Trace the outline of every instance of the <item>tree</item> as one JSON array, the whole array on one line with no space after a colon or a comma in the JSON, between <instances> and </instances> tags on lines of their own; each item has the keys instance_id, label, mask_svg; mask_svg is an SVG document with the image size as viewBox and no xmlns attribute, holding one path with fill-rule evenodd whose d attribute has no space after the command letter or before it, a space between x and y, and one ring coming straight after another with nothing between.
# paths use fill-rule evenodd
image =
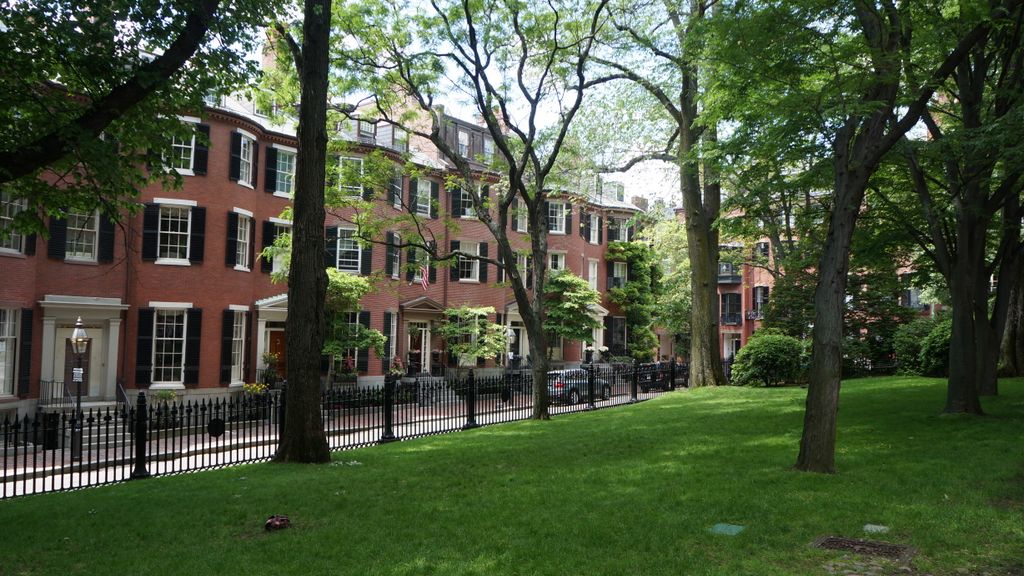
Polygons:
<instances>
[{"instance_id":1,"label":"tree","mask_svg":"<svg viewBox=\"0 0 1024 576\"><path fill-rule=\"evenodd\" d=\"M606 67L609 75L591 80L591 85L616 80L625 80L638 86L653 100L658 112L668 116L670 129L662 137L660 150L648 150L630 159L618 169L625 170L644 160L661 160L674 163L679 169L679 183L685 217L691 280L691 321L690 386L719 385L726 383L719 352L717 275L718 271L718 230L714 224L720 213L721 189L714 152L717 140L717 128L714 121L705 121L698 105L706 77L701 73L704 45L701 29L717 2L701 0L675 2L626 2L611 9L612 22L617 33L606 38L608 53L594 60Z\"/></svg>"},{"instance_id":2,"label":"tree","mask_svg":"<svg viewBox=\"0 0 1024 576\"><path fill-rule=\"evenodd\" d=\"M289 266L288 287L289 309L286 330L286 349L289 361L289 386L284 425L275 459L287 462L328 462L330 457L321 415L319 389L319 362L325 336L325 299L327 288L327 276L323 262L327 133L327 106L331 0L305 0L301 47L282 26L278 28L279 41L286 43L293 60L301 88L293 212L292 249Z\"/></svg>"},{"instance_id":3,"label":"tree","mask_svg":"<svg viewBox=\"0 0 1024 576\"><path fill-rule=\"evenodd\" d=\"M622 307L626 315L627 339L627 348L635 359L642 361L651 361L658 346L658 339L653 330L657 301L661 291L661 279L662 273L654 258L654 250L643 241L610 242L607 252L607 258L611 261L625 261L627 265L627 281L624 286L610 289L609 300Z\"/></svg>"},{"instance_id":4,"label":"tree","mask_svg":"<svg viewBox=\"0 0 1024 576\"><path fill-rule=\"evenodd\" d=\"M344 358L346 362L350 361L352 351L373 349L379 357L384 353L385 337L380 331L366 327L355 318L359 312L361 299L372 291L373 287L365 277L349 274L334 268L326 268L328 283L324 304L326 329L323 353L334 358Z\"/></svg>"},{"instance_id":5,"label":"tree","mask_svg":"<svg viewBox=\"0 0 1024 576\"><path fill-rule=\"evenodd\" d=\"M948 19L920 4L896 5L888 0L877 2L855 0L848 3L793 3L769 6L746 4L734 8L715 44L726 50L736 37L751 38L733 53L721 55L740 73L731 78L716 74L723 91L730 90L738 103L743 101L752 89L749 71L759 69L768 80L756 89L765 127L773 123L797 137L810 138L827 146L832 180L828 228L817 270L811 368L803 431L796 466L798 470L830 473L835 471L836 418L842 361L843 318L851 242L866 190L883 158L917 121L942 82L987 34L994 22L987 15L966 11ZM811 110L816 123L797 127L774 113L802 108Z\"/></svg>"},{"instance_id":6,"label":"tree","mask_svg":"<svg viewBox=\"0 0 1024 576\"><path fill-rule=\"evenodd\" d=\"M219 0L141 2L133 0L17 2L0 4L0 48L4 53L0 74L5 79L0 89L0 192L26 202L27 209L14 220L16 229L45 233L45 216L68 207L100 210L117 219L119 208L131 206L139 188L154 180L173 186L178 175L158 169L163 155L171 151L171 135L193 136L174 115L202 110L204 96L229 92L250 82L257 69L245 56L256 47L258 28L275 6L267 0L242 0L227 6Z\"/></svg>"},{"instance_id":7,"label":"tree","mask_svg":"<svg viewBox=\"0 0 1024 576\"><path fill-rule=\"evenodd\" d=\"M488 321L488 316L496 313L493 307L462 306L458 308L449 308L445 310L445 320L437 327L437 332L444 340L449 353L454 357L460 370L467 363L475 363L478 358L493 359L503 354L507 346L507 336L505 326Z\"/></svg>"},{"instance_id":8,"label":"tree","mask_svg":"<svg viewBox=\"0 0 1024 576\"><path fill-rule=\"evenodd\" d=\"M544 327L550 341L559 338L584 342L591 341L593 337L593 330L602 326L593 315L593 308L600 303L600 294L589 286L589 282L567 270L551 274L545 287L546 299L545 303L546 315Z\"/></svg>"},{"instance_id":9,"label":"tree","mask_svg":"<svg viewBox=\"0 0 1024 576\"><path fill-rule=\"evenodd\" d=\"M546 373L548 368L545 300L546 266L533 266L531 288L527 288L526 273L511 264L518 259L507 234L511 218L524 213L531 244L527 252L534 263L547 262L548 199L575 184L560 171L559 158L570 126L582 102L588 63L596 36L603 24L606 0L556 0L542 5L527 5L509 0L476 0L465 2L438 2L410 10L403 1L369 0L360 4L347 4L334 15L340 34L335 49L335 65L352 72L337 89L350 95L361 90L375 115L432 144L457 175L453 182L466 192L478 218L498 243L495 256L446 252L437 242L428 242L413 215L409 226L416 233L403 235L402 246L414 246L430 255L431 261L448 261L453 258L472 258L502 267L529 336L534 378L534 419L548 419ZM480 171L444 137L444 114L435 106L438 95L460 95L471 105L493 140L496 158L488 171Z\"/></svg>"},{"instance_id":10,"label":"tree","mask_svg":"<svg viewBox=\"0 0 1024 576\"><path fill-rule=\"evenodd\" d=\"M640 239L649 241L653 248L655 261L660 263L662 291L657 295L654 316L654 324L662 327L674 337L677 347L682 348L684 343L689 341L691 313L691 299L692 295L688 254L686 247L686 231L684 225L675 219L667 219L656 223L640 233Z\"/></svg>"}]
</instances>

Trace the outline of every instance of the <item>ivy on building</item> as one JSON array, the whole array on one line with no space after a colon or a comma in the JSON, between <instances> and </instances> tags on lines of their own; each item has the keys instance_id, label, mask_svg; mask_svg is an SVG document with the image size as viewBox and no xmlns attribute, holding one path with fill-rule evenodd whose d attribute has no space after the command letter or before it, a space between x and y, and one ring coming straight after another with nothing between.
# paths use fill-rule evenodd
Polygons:
<instances>
[{"instance_id":1,"label":"ivy on building","mask_svg":"<svg viewBox=\"0 0 1024 576\"><path fill-rule=\"evenodd\" d=\"M627 347L633 357L641 361L653 360L658 346L658 338L654 331L654 319L657 306L657 299L662 290L662 272L652 247L646 243L639 241L617 241L609 243L606 257L608 261L627 262L627 281L622 288L612 288L609 292L609 300L623 309L626 317L627 339Z\"/></svg>"}]
</instances>

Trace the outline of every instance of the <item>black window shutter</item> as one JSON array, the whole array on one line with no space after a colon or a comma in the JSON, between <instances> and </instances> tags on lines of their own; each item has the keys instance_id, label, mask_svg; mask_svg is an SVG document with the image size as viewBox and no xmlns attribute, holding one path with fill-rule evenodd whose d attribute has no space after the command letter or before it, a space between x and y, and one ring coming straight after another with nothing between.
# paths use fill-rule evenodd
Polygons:
<instances>
[{"instance_id":1,"label":"black window shutter","mask_svg":"<svg viewBox=\"0 0 1024 576\"><path fill-rule=\"evenodd\" d=\"M232 132L230 138L230 150L229 173L229 179L233 181L238 181L240 176L241 152L241 134L237 132Z\"/></svg>"},{"instance_id":2,"label":"black window shutter","mask_svg":"<svg viewBox=\"0 0 1024 576\"><path fill-rule=\"evenodd\" d=\"M184 384L198 384L199 380L199 373L201 348L202 309L188 309L186 313L187 322L185 342Z\"/></svg>"},{"instance_id":3,"label":"black window shutter","mask_svg":"<svg viewBox=\"0 0 1024 576\"><path fill-rule=\"evenodd\" d=\"M597 220L598 230L598 244L603 244L603 218L599 216Z\"/></svg>"},{"instance_id":4,"label":"black window shutter","mask_svg":"<svg viewBox=\"0 0 1024 576\"><path fill-rule=\"evenodd\" d=\"M337 267L338 251L338 227L328 227L325 232L325 240L326 244L325 249L324 264L326 268L330 268Z\"/></svg>"},{"instance_id":5,"label":"black window shutter","mask_svg":"<svg viewBox=\"0 0 1024 576\"><path fill-rule=\"evenodd\" d=\"M532 256L527 256L526 261L526 288L528 289L532 288L533 284Z\"/></svg>"},{"instance_id":6,"label":"black window shutter","mask_svg":"<svg viewBox=\"0 0 1024 576\"><path fill-rule=\"evenodd\" d=\"M113 221L105 214L100 213L99 218L98 258L98 262L112 262L114 258L115 227Z\"/></svg>"},{"instance_id":7,"label":"black window shutter","mask_svg":"<svg viewBox=\"0 0 1024 576\"><path fill-rule=\"evenodd\" d=\"M144 210L143 217L142 260L156 260L158 251L159 222L160 218L160 206L156 204L146 204Z\"/></svg>"},{"instance_id":8,"label":"black window shutter","mask_svg":"<svg viewBox=\"0 0 1024 576\"><path fill-rule=\"evenodd\" d=\"M28 235L25 239L24 250L24 254L30 256L35 255L36 251L36 247L37 235L33 233Z\"/></svg>"},{"instance_id":9,"label":"black window shutter","mask_svg":"<svg viewBox=\"0 0 1024 576\"><path fill-rule=\"evenodd\" d=\"M459 280L459 263L460 257L456 257L452 259L452 264L449 269L450 271L450 278L453 282ZM450 253L454 254L456 251L460 250L461 242L457 240L452 240L450 243Z\"/></svg>"},{"instance_id":10,"label":"black window shutter","mask_svg":"<svg viewBox=\"0 0 1024 576\"><path fill-rule=\"evenodd\" d=\"M479 273L479 281L485 284L488 280L488 263L482 260L479 263L480 268ZM488 243L480 243L479 248L479 255L482 257L488 257Z\"/></svg>"},{"instance_id":11,"label":"black window shutter","mask_svg":"<svg viewBox=\"0 0 1024 576\"><path fill-rule=\"evenodd\" d=\"M255 363L251 361L252 355L252 339L251 335L253 330L252 319L252 311L246 311L245 316L243 355L243 371L245 382L251 382L255 381Z\"/></svg>"},{"instance_id":12,"label":"black window shutter","mask_svg":"<svg viewBox=\"0 0 1024 576\"><path fill-rule=\"evenodd\" d=\"M18 345L19 349L18 370L18 383L17 392L19 396L23 397L28 395L29 391L32 362L32 346L33 308L25 308L21 310L19 338Z\"/></svg>"},{"instance_id":13,"label":"black window shutter","mask_svg":"<svg viewBox=\"0 0 1024 576\"><path fill-rule=\"evenodd\" d=\"M406 281L412 282L416 273L416 252L415 248L411 247L407 249L407 260Z\"/></svg>"},{"instance_id":14,"label":"black window shutter","mask_svg":"<svg viewBox=\"0 0 1024 576\"><path fill-rule=\"evenodd\" d=\"M225 254L225 263L227 267L234 267L237 263L237 252L238 230L239 215L233 211L227 213L227 236Z\"/></svg>"},{"instance_id":15,"label":"black window shutter","mask_svg":"<svg viewBox=\"0 0 1024 576\"><path fill-rule=\"evenodd\" d=\"M209 149L206 143L209 141L210 133L210 126L205 124L197 124L196 130L193 169L193 173L197 175L207 175Z\"/></svg>"},{"instance_id":16,"label":"black window shutter","mask_svg":"<svg viewBox=\"0 0 1024 576\"><path fill-rule=\"evenodd\" d=\"M382 329L385 339L384 348L385 356L381 358L382 372L387 373L390 368L391 361L392 331L391 333L392 323L392 312L384 312Z\"/></svg>"},{"instance_id":17,"label":"black window shutter","mask_svg":"<svg viewBox=\"0 0 1024 576\"><path fill-rule=\"evenodd\" d=\"M408 209L410 213L416 213L416 209L418 188L418 180L414 178L410 179L409 190L409 196Z\"/></svg>"},{"instance_id":18,"label":"black window shutter","mask_svg":"<svg viewBox=\"0 0 1024 576\"><path fill-rule=\"evenodd\" d=\"M614 262L610 261L606 261L606 276L607 288L610 289L612 288L614 269Z\"/></svg>"},{"instance_id":19,"label":"black window shutter","mask_svg":"<svg viewBox=\"0 0 1024 576\"><path fill-rule=\"evenodd\" d=\"M275 147L269 145L266 147L265 162L265 181L264 185L265 191L271 193L276 192L277 169L278 151Z\"/></svg>"},{"instance_id":20,"label":"black window shutter","mask_svg":"<svg viewBox=\"0 0 1024 576\"><path fill-rule=\"evenodd\" d=\"M274 223L266 219L262 224L262 232L261 251L272 245L275 239L276 231L276 227ZM266 273L271 273L273 264L271 259L266 257L261 257L261 272Z\"/></svg>"},{"instance_id":21,"label":"black window shutter","mask_svg":"<svg viewBox=\"0 0 1024 576\"><path fill-rule=\"evenodd\" d=\"M191 210L191 222L190 239L189 258L190 262L202 262L204 258L205 246L205 231L206 209L203 207L193 207Z\"/></svg>"},{"instance_id":22,"label":"black window shutter","mask_svg":"<svg viewBox=\"0 0 1024 576\"><path fill-rule=\"evenodd\" d=\"M338 179L340 174L341 164L340 156L335 154L328 156L326 169L325 184L325 189L334 190L338 185Z\"/></svg>"},{"instance_id":23,"label":"black window shutter","mask_svg":"<svg viewBox=\"0 0 1024 576\"><path fill-rule=\"evenodd\" d=\"M371 187L367 186L362 186L362 199L365 201L372 201L374 198L374 191Z\"/></svg>"},{"instance_id":24,"label":"black window shutter","mask_svg":"<svg viewBox=\"0 0 1024 576\"><path fill-rule=\"evenodd\" d=\"M564 217L564 229L566 236L572 233L573 219L571 205L567 204L563 204L564 210L563 209Z\"/></svg>"},{"instance_id":25,"label":"black window shutter","mask_svg":"<svg viewBox=\"0 0 1024 576\"><path fill-rule=\"evenodd\" d=\"M255 190L257 187L259 169L258 171L259 161L259 144L253 140L252 145L252 149L250 171L250 177L251 181L250 183Z\"/></svg>"},{"instance_id":26,"label":"black window shutter","mask_svg":"<svg viewBox=\"0 0 1024 576\"><path fill-rule=\"evenodd\" d=\"M246 240L249 248L248 253L248 258L247 267L250 271L254 269L255 255L255 251L254 247L255 243L255 220L249 217L248 237Z\"/></svg>"},{"instance_id":27,"label":"black window shutter","mask_svg":"<svg viewBox=\"0 0 1024 576\"><path fill-rule=\"evenodd\" d=\"M220 379L220 384L227 384L231 382L232 362L233 327L234 323L234 311L227 309L222 312L221 356Z\"/></svg>"},{"instance_id":28,"label":"black window shutter","mask_svg":"<svg viewBox=\"0 0 1024 576\"><path fill-rule=\"evenodd\" d=\"M151 384L152 380L154 310L150 308L140 308L138 312L138 321L136 355L136 369L135 380L136 386Z\"/></svg>"},{"instance_id":29,"label":"black window shutter","mask_svg":"<svg viewBox=\"0 0 1024 576\"><path fill-rule=\"evenodd\" d=\"M356 370L359 372L364 372L368 371L369 348L367 348L362 350L358 351ZM370 311L360 311L358 315L358 321L365 329L369 330L370 326Z\"/></svg>"},{"instance_id":30,"label":"black window shutter","mask_svg":"<svg viewBox=\"0 0 1024 576\"><path fill-rule=\"evenodd\" d=\"M450 209L451 217L456 218L463 216L462 197L461 189L453 187L450 191L451 198Z\"/></svg>"},{"instance_id":31,"label":"black window shutter","mask_svg":"<svg viewBox=\"0 0 1024 576\"><path fill-rule=\"evenodd\" d=\"M613 321L612 323L613 318L610 316L605 316L603 320L604 328L603 341L605 346L609 347L610 351L612 346Z\"/></svg>"},{"instance_id":32,"label":"black window shutter","mask_svg":"<svg viewBox=\"0 0 1024 576\"><path fill-rule=\"evenodd\" d=\"M66 233L67 225L65 219L54 216L50 218L48 247L47 254L49 258L63 260L66 254Z\"/></svg>"},{"instance_id":33,"label":"black window shutter","mask_svg":"<svg viewBox=\"0 0 1024 576\"><path fill-rule=\"evenodd\" d=\"M400 193L401 187L401 175L397 175L392 177L387 186L387 202L393 206L396 202L397 198L397 194ZM396 190L396 181L397 180L398 187Z\"/></svg>"},{"instance_id":34,"label":"black window shutter","mask_svg":"<svg viewBox=\"0 0 1024 576\"><path fill-rule=\"evenodd\" d=\"M439 195L439 184L436 182L430 182L431 190L431 198L430 217L435 219L438 218L438 205L440 196Z\"/></svg>"},{"instance_id":35,"label":"black window shutter","mask_svg":"<svg viewBox=\"0 0 1024 576\"><path fill-rule=\"evenodd\" d=\"M543 204L543 208L542 221L546 223L546 230L550 232L553 228L553 222L550 221L550 202L545 200Z\"/></svg>"},{"instance_id":36,"label":"black window shutter","mask_svg":"<svg viewBox=\"0 0 1024 576\"><path fill-rule=\"evenodd\" d=\"M361 267L360 273L365 276L372 274L372 256L373 252L372 245L368 245L361 249L360 265Z\"/></svg>"},{"instance_id":37,"label":"black window shutter","mask_svg":"<svg viewBox=\"0 0 1024 576\"><path fill-rule=\"evenodd\" d=\"M496 282L504 282L505 278L505 274L504 263L503 257L499 246L499 251L496 256L498 264L496 268Z\"/></svg>"},{"instance_id":38,"label":"black window shutter","mask_svg":"<svg viewBox=\"0 0 1024 576\"><path fill-rule=\"evenodd\" d=\"M580 237L587 241L589 234L589 219L586 214L582 205L579 210L579 219L580 223L579 228Z\"/></svg>"},{"instance_id":39,"label":"black window shutter","mask_svg":"<svg viewBox=\"0 0 1024 576\"><path fill-rule=\"evenodd\" d=\"M436 284L437 280L437 272L436 268L433 264L433 260L429 260L430 263L428 276L428 280L430 284ZM428 245L430 252L434 252L437 244L433 241L429 241Z\"/></svg>"},{"instance_id":40,"label":"black window shutter","mask_svg":"<svg viewBox=\"0 0 1024 576\"><path fill-rule=\"evenodd\" d=\"M395 240L393 232L387 232L385 237L386 239L385 266L385 275L389 277L392 276L395 270L394 247L394 242Z\"/></svg>"},{"instance_id":41,"label":"black window shutter","mask_svg":"<svg viewBox=\"0 0 1024 576\"><path fill-rule=\"evenodd\" d=\"M518 198L513 198L511 205L510 218L511 218L512 230L516 232L521 232L518 227L518 222L519 202Z\"/></svg>"}]
</instances>

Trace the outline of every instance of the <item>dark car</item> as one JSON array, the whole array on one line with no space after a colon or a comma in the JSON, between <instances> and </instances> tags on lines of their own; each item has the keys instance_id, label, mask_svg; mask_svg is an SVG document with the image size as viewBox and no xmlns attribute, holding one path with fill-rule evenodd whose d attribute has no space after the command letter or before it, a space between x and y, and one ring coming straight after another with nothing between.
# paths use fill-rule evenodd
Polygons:
<instances>
[{"instance_id":1,"label":"dark car","mask_svg":"<svg viewBox=\"0 0 1024 576\"><path fill-rule=\"evenodd\" d=\"M590 393L588 372L583 369L568 369L562 370L549 371L547 380L548 386L548 395L552 402L570 404L576 404L589 398ZM596 399L608 399L611 395L611 386L607 381L601 378L595 378L595 386L594 395Z\"/></svg>"}]
</instances>

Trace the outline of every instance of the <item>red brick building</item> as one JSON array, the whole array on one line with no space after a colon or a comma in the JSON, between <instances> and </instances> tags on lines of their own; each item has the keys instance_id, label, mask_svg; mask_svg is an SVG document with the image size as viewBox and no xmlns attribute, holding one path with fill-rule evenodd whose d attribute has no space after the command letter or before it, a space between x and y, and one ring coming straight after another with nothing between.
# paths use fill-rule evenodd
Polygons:
<instances>
[{"instance_id":1,"label":"red brick building","mask_svg":"<svg viewBox=\"0 0 1024 576\"><path fill-rule=\"evenodd\" d=\"M49 239L15 234L0 243L0 266L5 280L0 285L0 413L28 410L74 391L68 385L72 363L67 340L79 315L93 341L85 359L84 397L90 401L113 401L121 389L175 390L186 395L223 394L255 379L265 352L283 353L287 305L287 287L271 282L271 271L281 264L260 258L260 251L291 224L279 218L293 191L296 143L293 130L272 124L243 102L223 101L200 118L185 118L210 140L174 141L174 154L164 161L184 176L181 189L147 188L140 194L141 210L115 224L101 215L68 213L51 219ZM391 358L399 358L409 370L429 372L448 362L441 341L432 333L445 308L468 304L495 308L495 320L510 327L510 352L524 359L528 354L527 338L500 267L467 258L448 268L426 266L426 283L420 279L424 255L379 244L359 246L343 211L326 221L326 263L357 275L383 271L382 286L364 299L357 320L387 336L387 351L381 358L363 350L356 360L360 383L379 382ZM383 150L397 161L408 148L420 169L417 178L396 177L389 188L373 197L381 215L416 210L443 248L495 255L494 240L459 195L445 189L446 162L422 142L411 142L391 126L357 123L340 134L358 144L340 162L357 163L373 149ZM549 267L571 270L600 291L627 280L625 267L603 259L609 241L627 237L626 223L637 211L613 185L603 193L592 191L587 202L553 200L549 207ZM456 149L472 158L494 153L485 129L446 116L448 133ZM625 318L607 300L594 313L606 327L595 331L593 345L620 348L625 344ZM552 352L557 362L578 363L584 354L582 342L562 342ZM0 197L0 226L6 226L22 206ZM523 248L527 247L525 222L513 221L510 236Z\"/></svg>"}]
</instances>

